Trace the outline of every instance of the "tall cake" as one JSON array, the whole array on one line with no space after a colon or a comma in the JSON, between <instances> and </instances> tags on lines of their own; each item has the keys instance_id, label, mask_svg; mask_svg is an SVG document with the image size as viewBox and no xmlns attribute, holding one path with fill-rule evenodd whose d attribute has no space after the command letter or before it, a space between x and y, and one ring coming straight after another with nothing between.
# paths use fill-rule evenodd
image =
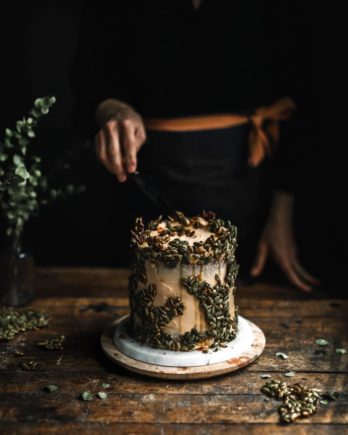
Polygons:
<instances>
[{"instance_id":1,"label":"tall cake","mask_svg":"<svg viewBox=\"0 0 348 435\"><path fill-rule=\"evenodd\" d=\"M144 226L142 219L138 218L132 231L131 248L131 267L132 271L129 281L130 317L129 327L131 335L138 341L154 347L179 351L201 350L206 353L210 348L217 350L235 338L238 327L238 311L234 301L236 276L238 269L235 258L237 228L229 222L216 218L214 212L206 212L189 218L180 212L165 219L161 216Z\"/></svg>"}]
</instances>

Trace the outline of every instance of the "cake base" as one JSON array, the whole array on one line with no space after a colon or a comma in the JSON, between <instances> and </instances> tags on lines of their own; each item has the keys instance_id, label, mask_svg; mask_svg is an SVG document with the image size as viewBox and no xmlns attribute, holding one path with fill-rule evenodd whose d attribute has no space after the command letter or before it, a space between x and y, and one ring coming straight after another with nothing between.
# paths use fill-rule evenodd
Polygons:
<instances>
[{"instance_id":1,"label":"cake base","mask_svg":"<svg viewBox=\"0 0 348 435\"><path fill-rule=\"evenodd\" d=\"M227 348L222 348L215 352L209 349L208 353L197 351L182 352L163 349L155 349L137 342L127 332L125 326L129 315L117 320L101 335L101 345L104 352L111 360L132 371L152 377L170 379L199 379L213 377L237 370L249 364L262 354L265 344L265 337L261 329L253 323L239 315L239 330L235 339L228 343ZM157 361L155 363L148 361Z\"/></svg>"}]
</instances>

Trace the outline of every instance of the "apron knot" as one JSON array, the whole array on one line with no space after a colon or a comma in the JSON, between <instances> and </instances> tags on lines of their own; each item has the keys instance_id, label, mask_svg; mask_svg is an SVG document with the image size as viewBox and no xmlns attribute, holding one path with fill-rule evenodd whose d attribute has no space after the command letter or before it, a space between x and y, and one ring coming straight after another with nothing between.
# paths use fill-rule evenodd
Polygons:
<instances>
[{"instance_id":1,"label":"apron knot","mask_svg":"<svg viewBox=\"0 0 348 435\"><path fill-rule=\"evenodd\" d=\"M294 101L289 97L285 97L278 100L271 105L259 107L249 118L252 127L249 136L249 158L248 162L250 166L255 167L259 165L264 159L266 155L270 155L275 144L278 143L279 137L279 121L288 119L296 108Z\"/></svg>"}]
</instances>

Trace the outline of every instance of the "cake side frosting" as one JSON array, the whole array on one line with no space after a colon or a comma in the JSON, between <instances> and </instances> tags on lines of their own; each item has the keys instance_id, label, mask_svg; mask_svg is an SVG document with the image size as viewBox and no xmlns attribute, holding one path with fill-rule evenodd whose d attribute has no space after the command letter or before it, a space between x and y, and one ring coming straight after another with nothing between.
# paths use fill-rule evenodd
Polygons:
<instances>
[{"instance_id":1,"label":"cake side frosting","mask_svg":"<svg viewBox=\"0 0 348 435\"><path fill-rule=\"evenodd\" d=\"M213 212L204 212L200 215L189 218L178 211L175 217L161 218L149 222L145 227L141 218L137 218L131 241L131 263L132 273L129 280L129 294L131 314L130 319L130 329L133 336L139 341L155 347L176 350L206 349L219 346L233 339L236 335L238 324L237 308L234 303L235 283L238 268L235 259L237 229L230 222L216 219Z\"/></svg>"}]
</instances>

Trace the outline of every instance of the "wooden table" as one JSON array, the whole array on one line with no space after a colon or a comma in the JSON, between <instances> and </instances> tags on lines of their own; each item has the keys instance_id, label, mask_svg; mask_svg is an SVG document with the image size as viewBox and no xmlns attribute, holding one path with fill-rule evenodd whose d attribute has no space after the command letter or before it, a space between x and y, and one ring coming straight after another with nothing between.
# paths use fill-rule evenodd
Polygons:
<instances>
[{"instance_id":1,"label":"wooden table","mask_svg":"<svg viewBox=\"0 0 348 435\"><path fill-rule=\"evenodd\" d=\"M340 355L335 352L336 348L348 348L348 301L343 299L331 299L326 295L308 296L296 290L263 284L240 288L237 296L241 314L261 327L267 338L266 348L262 356L251 365L237 372L209 380L180 382L157 380L134 374L110 362L102 353L99 342L101 331L116 317L128 312L127 285L128 270L72 269L42 269L37 272L38 299L31 306L44 310L52 316L49 328L20 335L11 342L0 343L0 433L112 434L218 434L223 433L246 434L254 433L339 434L348 433L348 400L347 371L348 354ZM297 421L291 425L280 425L277 410L278 402L266 398L259 391L265 381L259 377L265 372L290 383L299 381L313 387L341 392L340 398L319 409L311 418ZM40 340L64 334L67 338L64 351L46 351L36 345ZM101 382L110 383L107 400L96 399L90 402L79 400L79 393L88 390L95 392L102 391ZM42 365L38 371L22 371L19 367L21 361L40 360ZM319 347L315 342L316 338L325 338L331 343L323 349L327 354L318 354ZM57 384L59 391L51 394L42 389L47 384ZM15 349L24 350L25 357L12 356ZM287 353L289 359L283 360L275 355L278 351ZM291 370L296 372L295 378L285 378L284 373Z\"/></svg>"}]
</instances>

